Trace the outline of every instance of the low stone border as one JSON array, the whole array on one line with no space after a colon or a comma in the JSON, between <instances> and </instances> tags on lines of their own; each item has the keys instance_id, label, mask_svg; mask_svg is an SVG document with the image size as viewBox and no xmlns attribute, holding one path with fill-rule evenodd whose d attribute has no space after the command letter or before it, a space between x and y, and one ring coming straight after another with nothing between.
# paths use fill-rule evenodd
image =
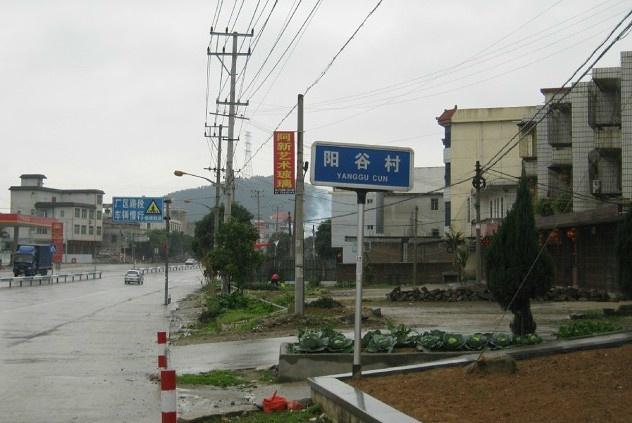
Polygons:
<instances>
[{"instance_id":1,"label":"low stone border","mask_svg":"<svg viewBox=\"0 0 632 423\"><path fill-rule=\"evenodd\" d=\"M486 288L482 288L474 289L466 287L451 288L445 289L434 289L430 290L425 287L402 290L401 287L396 287L389 293L385 295L387 299L394 302L410 302L414 301L429 302L450 302L473 301L494 301L492 293ZM602 302L617 301L624 299L621 295L610 295L607 291L592 289L583 289L572 287L553 287L544 296L534 299L537 301L598 301Z\"/></svg>"},{"instance_id":2,"label":"low stone border","mask_svg":"<svg viewBox=\"0 0 632 423\"><path fill-rule=\"evenodd\" d=\"M352 377L350 373L336 375L312 378L308 379L312 394L312 400L322 406L326 413L336 421L343 422L370 422L374 423L401 422L419 422L344 382ZM614 334L562 341L556 341L536 346L520 347L503 351L515 359L524 359L541 356L602 348L616 347L632 342L632 332ZM363 371L362 377L382 376L423 371L439 368L462 366L476 360L479 354L477 353L435 362L384 369Z\"/></svg>"},{"instance_id":3,"label":"low stone border","mask_svg":"<svg viewBox=\"0 0 632 423\"><path fill-rule=\"evenodd\" d=\"M352 368L353 354L349 353L295 353L289 352L290 343L283 343L280 348L278 368L278 378L280 382L302 381L310 377L322 376L347 372ZM364 369L380 369L406 365L424 363L463 355L469 352L428 352L410 351L408 352L374 353L362 353L362 361Z\"/></svg>"}]
</instances>

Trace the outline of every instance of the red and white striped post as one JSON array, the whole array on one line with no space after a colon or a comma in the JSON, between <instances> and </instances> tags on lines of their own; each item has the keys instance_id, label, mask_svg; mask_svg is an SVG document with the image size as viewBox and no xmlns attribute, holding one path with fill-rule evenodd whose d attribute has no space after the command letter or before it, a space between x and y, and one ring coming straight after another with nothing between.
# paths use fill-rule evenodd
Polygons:
<instances>
[{"instance_id":1,"label":"red and white striped post","mask_svg":"<svg viewBox=\"0 0 632 423\"><path fill-rule=\"evenodd\" d=\"M161 369L167 369L168 365L167 358L167 332L159 331L157 334L157 338L159 350L158 361L158 367Z\"/></svg>"},{"instance_id":2,"label":"red and white striped post","mask_svg":"<svg viewBox=\"0 0 632 423\"><path fill-rule=\"evenodd\" d=\"M176 396L176 375L175 370L161 370L161 405L162 423L177 423Z\"/></svg>"}]
</instances>

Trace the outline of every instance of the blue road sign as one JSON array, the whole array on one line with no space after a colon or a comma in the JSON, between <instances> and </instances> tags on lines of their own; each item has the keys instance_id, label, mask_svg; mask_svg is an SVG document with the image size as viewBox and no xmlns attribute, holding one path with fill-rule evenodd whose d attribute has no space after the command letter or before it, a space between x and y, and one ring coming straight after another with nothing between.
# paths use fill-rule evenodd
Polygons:
<instances>
[{"instance_id":1,"label":"blue road sign","mask_svg":"<svg viewBox=\"0 0 632 423\"><path fill-rule=\"evenodd\" d=\"M314 142L312 146L311 181L312 185L330 186L351 189L363 189L377 191L407 191L413 188L413 150L409 148L389 147L354 144L345 144L326 142Z\"/></svg>"},{"instance_id":2,"label":"blue road sign","mask_svg":"<svg viewBox=\"0 0 632 423\"><path fill-rule=\"evenodd\" d=\"M112 212L112 218L113 222L163 222L163 198L157 197L113 197Z\"/></svg>"}]
</instances>

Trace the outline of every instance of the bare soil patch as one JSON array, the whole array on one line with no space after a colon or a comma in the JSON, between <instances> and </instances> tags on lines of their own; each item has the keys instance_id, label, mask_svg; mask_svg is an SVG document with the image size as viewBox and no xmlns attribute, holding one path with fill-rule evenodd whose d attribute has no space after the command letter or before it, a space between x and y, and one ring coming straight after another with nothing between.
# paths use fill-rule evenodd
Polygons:
<instances>
[{"instance_id":1,"label":"bare soil patch","mask_svg":"<svg viewBox=\"0 0 632 423\"><path fill-rule=\"evenodd\" d=\"M527 423L540 422L632 422L632 344L622 347L570 353L518 361L518 372L512 375L502 374L467 374L463 367L363 379L352 384L365 392L405 413L426 423L433 422L451 423L503 422Z\"/></svg>"}]
</instances>

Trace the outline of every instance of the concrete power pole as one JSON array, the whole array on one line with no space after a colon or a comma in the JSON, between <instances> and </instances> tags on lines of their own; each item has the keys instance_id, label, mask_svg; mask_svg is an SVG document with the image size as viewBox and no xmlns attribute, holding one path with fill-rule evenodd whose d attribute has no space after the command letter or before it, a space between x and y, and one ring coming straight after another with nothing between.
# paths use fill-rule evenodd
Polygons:
<instances>
[{"instance_id":1,"label":"concrete power pole","mask_svg":"<svg viewBox=\"0 0 632 423\"><path fill-rule=\"evenodd\" d=\"M170 301L170 297L168 292L169 288L169 245L170 223L171 218L170 215L170 209L171 199L165 199L166 214L164 218L166 226L166 230L165 253L165 275L164 298L164 305L168 305Z\"/></svg>"},{"instance_id":2,"label":"concrete power pole","mask_svg":"<svg viewBox=\"0 0 632 423\"><path fill-rule=\"evenodd\" d=\"M475 205L476 217L476 280L477 284L480 284L482 279L482 268L481 245L480 207L480 193L481 189L485 188L486 184L485 178L482 177L480 162L476 160L475 169L475 175L472 181L472 184L476 191Z\"/></svg>"},{"instance_id":3,"label":"concrete power pole","mask_svg":"<svg viewBox=\"0 0 632 423\"><path fill-rule=\"evenodd\" d=\"M413 226L414 230L413 239L414 240L413 251L414 256L413 261L413 286L416 286L417 282L417 273L418 251L418 242L417 238L418 234L418 206L415 206L414 219Z\"/></svg>"},{"instance_id":4,"label":"concrete power pole","mask_svg":"<svg viewBox=\"0 0 632 423\"><path fill-rule=\"evenodd\" d=\"M257 204L257 223L256 225L259 239L261 237L260 228L261 215L260 214L260 198L263 194L263 190L251 190L252 193L256 196Z\"/></svg>"},{"instance_id":5,"label":"concrete power pole","mask_svg":"<svg viewBox=\"0 0 632 423\"><path fill-rule=\"evenodd\" d=\"M224 222L228 222L231 216L232 210L232 203L234 200L234 179L233 160L234 152L233 148L234 136L234 130L236 114L235 106L247 106L249 102L243 102L235 100L237 69L237 56L250 56L250 51L243 53L238 53L238 37L252 37L254 33L242 34L236 32L230 33L215 32L211 29L210 35L224 36L228 36L232 37L232 53L226 53L225 51L212 53L207 49L208 54L219 56L231 56L230 85L230 99L223 101L217 99L216 104L229 106L228 123L227 153L226 158L225 210L224 218Z\"/></svg>"},{"instance_id":6,"label":"concrete power pole","mask_svg":"<svg viewBox=\"0 0 632 423\"><path fill-rule=\"evenodd\" d=\"M298 98L297 114L298 118L297 127L297 149L295 205L295 314L299 316L304 316L304 239L303 204L304 198L303 194L304 188L303 146L303 95L299 93Z\"/></svg>"}]
</instances>

